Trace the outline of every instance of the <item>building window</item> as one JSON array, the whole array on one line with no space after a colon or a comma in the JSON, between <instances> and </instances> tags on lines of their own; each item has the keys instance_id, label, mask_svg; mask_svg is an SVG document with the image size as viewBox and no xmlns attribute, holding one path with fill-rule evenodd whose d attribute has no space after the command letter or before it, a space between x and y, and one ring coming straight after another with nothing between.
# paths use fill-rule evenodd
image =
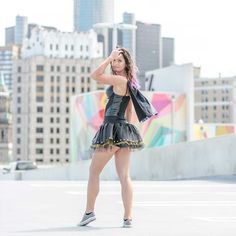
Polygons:
<instances>
[{"instance_id":1,"label":"building window","mask_svg":"<svg viewBox=\"0 0 236 236\"><path fill-rule=\"evenodd\" d=\"M69 107L66 107L66 113L69 113Z\"/></svg>"},{"instance_id":2,"label":"building window","mask_svg":"<svg viewBox=\"0 0 236 236\"><path fill-rule=\"evenodd\" d=\"M43 133L43 128L36 128L36 133Z\"/></svg>"},{"instance_id":3,"label":"building window","mask_svg":"<svg viewBox=\"0 0 236 236\"><path fill-rule=\"evenodd\" d=\"M69 128L66 128L66 132L68 135L69 131Z\"/></svg>"},{"instance_id":4,"label":"building window","mask_svg":"<svg viewBox=\"0 0 236 236\"><path fill-rule=\"evenodd\" d=\"M54 133L54 129L52 128L50 128L50 132L51 134Z\"/></svg>"},{"instance_id":5,"label":"building window","mask_svg":"<svg viewBox=\"0 0 236 236\"><path fill-rule=\"evenodd\" d=\"M44 101L44 97L42 96L36 96L36 102L43 102Z\"/></svg>"},{"instance_id":6,"label":"building window","mask_svg":"<svg viewBox=\"0 0 236 236\"><path fill-rule=\"evenodd\" d=\"M54 66L52 64L50 68L51 72L54 72Z\"/></svg>"},{"instance_id":7,"label":"building window","mask_svg":"<svg viewBox=\"0 0 236 236\"><path fill-rule=\"evenodd\" d=\"M54 82L54 76L51 76L51 82Z\"/></svg>"},{"instance_id":8,"label":"building window","mask_svg":"<svg viewBox=\"0 0 236 236\"><path fill-rule=\"evenodd\" d=\"M58 116L56 119L57 124L58 123L60 123L60 118Z\"/></svg>"},{"instance_id":9,"label":"building window","mask_svg":"<svg viewBox=\"0 0 236 236\"><path fill-rule=\"evenodd\" d=\"M87 77L87 82L90 83L90 77Z\"/></svg>"},{"instance_id":10,"label":"building window","mask_svg":"<svg viewBox=\"0 0 236 236\"><path fill-rule=\"evenodd\" d=\"M84 83L84 77L81 77L81 82Z\"/></svg>"},{"instance_id":11,"label":"building window","mask_svg":"<svg viewBox=\"0 0 236 236\"><path fill-rule=\"evenodd\" d=\"M43 138L36 138L36 144L43 144Z\"/></svg>"},{"instance_id":12,"label":"building window","mask_svg":"<svg viewBox=\"0 0 236 236\"><path fill-rule=\"evenodd\" d=\"M21 68L22 67L18 66L17 71L19 73L21 73Z\"/></svg>"},{"instance_id":13,"label":"building window","mask_svg":"<svg viewBox=\"0 0 236 236\"><path fill-rule=\"evenodd\" d=\"M60 76L57 76L57 82L60 82Z\"/></svg>"},{"instance_id":14,"label":"building window","mask_svg":"<svg viewBox=\"0 0 236 236\"><path fill-rule=\"evenodd\" d=\"M43 111L43 107L37 107L37 111L38 113L42 113Z\"/></svg>"},{"instance_id":15,"label":"building window","mask_svg":"<svg viewBox=\"0 0 236 236\"><path fill-rule=\"evenodd\" d=\"M41 72L44 71L44 66L42 65L36 65L36 70L37 72Z\"/></svg>"},{"instance_id":16,"label":"building window","mask_svg":"<svg viewBox=\"0 0 236 236\"><path fill-rule=\"evenodd\" d=\"M82 94L84 92L84 88L82 86L81 90Z\"/></svg>"},{"instance_id":17,"label":"building window","mask_svg":"<svg viewBox=\"0 0 236 236\"><path fill-rule=\"evenodd\" d=\"M39 82L43 82L44 80L44 76L36 76L36 81Z\"/></svg>"},{"instance_id":18,"label":"building window","mask_svg":"<svg viewBox=\"0 0 236 236\"><path fill-rule=\"evenodd\" d=\"M53 138L51 138L50 141L51 144L53 144Z\"/></svg>"},{"instance_id":19,"label":"building window","mask_svg":"<svg viewBox=\"0 0 236 236\"><path fill-rule=\"evenodd\" d=\"M75 87L72 87L72 92L75 93Z\"/></svg>"},{"instance_id":20,"label":"building window","mask_svg":"<svg viewBox=\"0 0 236 236\"><path fill-rule=\"evenodd\" d=\"M21 77L19 75L17 78L17 82L20 83L21 81Z\"/></svg>"},{"instance_id":21,"label":"building window","mask_svg":"<svg viewBox=\"0 0 236 236\"><path fill-rule=\"evenodd\" d=\"M75 76L72 77L72 82L75 83Z\"/></svg>"},{"instance_id":22,"label":"building window","mask_svg":"<svg viewBox=\"0 0 236 236\"><path fill-rule=\"evenodd\" d=\"M66 82L69 82L69 76L66 76Z\"/></svg>"},{"instance_id":23,"label":"building window","mask_svg":"<svg viewBox=\"0 0 236 236\"><path fill-rule=\"evenodd\" d=\"M66 148L66 152L64 153L69 154L69 150L70 149Z\"/></svg>"},{"instance_id":24,"label":"building window","mask_svg":"<svg viewBox=\"0 0 236 236\"><path fill-rule=\"evenodd\" d=\"M69 72L69 66L66 66L66 72Z\"/></svg>"},{"instance_id":25,"label":"building window","mask_svg":"<svg viewBox=\"0 0 236 236\"><path fill-rule=\"evenodd\" d=\"M20 114L21 112L21 107L18 107L17 109L17 113Z\"/></svg>"},{"instance_id":26,"label":"building window","mask_svg":"<svg viewBox=\"0 0 236 236\"><path fill-rule=\"evenodd\" d=\"M17 144L20 144L21 143L21 139L19 138L17 138Z\"/></svg>"},{"instance_id":27,"label":"building window","mask_svg":"<svg viewBox=\"0 0 236 236\"><path fill-rule=\"evenodd\" d=\"M41 148L36 148L36 154L43 154L43 149Z\"/></svg>"},{"instance_id":28,"label":"building window","mask_svg":"<svg viewBox=\"0 0 236 236\"><path fill-rule=\"evenodd\" d=\"M60 97L57 97L57 103L61 102L60 101Z\"/></svg>"},{"instance_id":29,"label":"building window","mask_svg":"<svg viewBox=\"0 0 236 236\"><path fill-rule=\"evenodd\" d=\"M57 113L60 113L60 109L61 108L57 107Z\"/></svg>"},{"instance_id":30,"label":"building window","mask_svg":"<svg viewBox=\"0 0 236 236\"><path fill-rule=\"evenodd\" d=\"M60 133L60 129L58 128L56 128L56 133Z\"/></svg>"},{"instance_id":31,"label":"building window","mask_svg":"<svg viewBox=\"0 0 236 236\"><path fill-rule=\"evenodd\" d=\"M54 152L54 150L52 149L50 149L50 154L53 154ZM53 162L53 159L51 159L51 162Z\"/></svg>"},{"instance_id":32,"label":"building window","mask_svg":"<svg viewBox=\"0 0 236 236\"><path fill-rule=\"evenodd\" d=\"M58 149L56 149L56 154L60 154L60 150ZM59 162L59 159L57 159L57 162Z\"/></svg>"},{"instance_id":33,"label":"building window","mask_svg":"<svg viewBox=\"0 0 236 236\"><path fill-rule=\"evenodd\" d=\"M80 51L83 51L83 45L80 45Z\"/></svg>"},{"instance_id":34,"label":"building window","mask_svg":"<svg viewBox=\"0 0 236 236\"><path fill-rule=\"evenodd\" d=\"M69 138L66 138L66 144L69 144Z\"/></svg>"},{"instance_id":35,"label":"building window","mask_svg":"<svg viewBox=\"0 0 236 236\"><path fill-rule=\"evenodd\" d=\"M51 113L54 113L54 107L51 107Z\"/></svg>"},{"instance_id":36,"label":"building window","mask_svg":"<svg viewBox=\"0 0 236 236\"><path fill-rule=\"evenodd\" d=\"M67 85L66 90L66 92L69 93L69 87Z\"/></svg>"},{"instance_id":37,"label":"building window","mask_svg":"<svg viewBox=\"0 0 236 236\"><path fill-rule=\"evenodd\" d=\"M60 139L58 137L56 140L57 145L58 144L60 144Z\"/></svg>"},{"instance_id":38,"label":"building window","mask_svg":"<svg viewBox=\"0 0 236 236\"><path fill-rule=\"evenodd\" d=\"M50 119L50 123L54 123L54 118L52 116Z\"/></svg>"},{"instance_id":39,"label":"building window","mask_svg":"<svg viewBox=\"0 0 236 236\"><path fill-rule=\"evenodd\" d=\"M20 104L21 102L21 97L17 97L17 103Z\"/></svg>"},{"instance_id":40,"label":"building window","mask_svg":"<svg viewBox=\"0 0 236 236\"><path fill-rule=\"evenodd\" d=\"M41 117L37 117L37 123L43 123L43 118Z\"/></svg>"},{"instance_id":41,"label":"building window","mask_svg":"<svg viewBox=\"0 0 236 236\"><path fill-rule=\"evenodd\" d=\"M43 93L44 91L44 87L42 86L37 86L36 88L36 92Z\"/></svg>"},{"instance_id":42,"label":"building window","mask_svg":"<svg viewBox=\"0 0 236 236\"><path fill-rule=\"evenodd\" d=\"M81 73L84 73L85 69L83 65L81 68Z\"/></svg>"},{"instance_id":43,"label":"building window","mask_svg":"<svg viewBox=\"0 0 236 236\"><path fill-rule=\"evenodd\" d=\"M66 97L66 103L69 103L69 97Z\"/></svg>"},{"instance_id":44,"label":"building window","mask_svg":"<svg viewBox=\"0 0 236 236\"><path fill-rule=\"evenodd\" d=\"M76 72L76 70L75 66L72 66L72 72Z\"/></svg>"},{"instance_id":45,"label":"building window","mask_svg":"<svg viewBox=\"0 0 236 236\"><path fill-rule=\"evenodd\" d=\"M20 93L21 93L21 87L17 87L17 92Z\"/></svg>"},{"instance_id":46,"label":"building window","mask_svg":"<svg viewBox=\"0 0 236 236\"><path fill-rule=\"evenodd\" d=\"M18 124L21 123L21 118L19 117L17 117L17 122Z\"/></svg>"},{"instance_id":47,"label":"building window","mask_svg":"<svg viewBox=\"0 0 236 236\"><path fill-rule=\"evenodd\" d=\"M60 93L60 88L61 87L57 86L57 92Z\"/></svg>"},{"instance_id":48,"label":"building window","mask_svg":"<svg viewBox=\"0 0 236 236\"><path fill-rule=\"evenodd\" d=\"M66 123L69 123L69 118L66 118Z\"/></svg>"},{"instance_id":49,"label":"building window","mask_svg":"<svg viewBox=\"0 0 236 236\"><path fill-rule=\"evenodd\" d=\"M50 50L53 50L53 46L54 45L50 44Z\"/></svg>"},{"instance_id":50,"label":"building window","mask_svg":"<svg viewBox=\"0 0 236 236\"><path fill-rule=\"evenodd\" d=\"M51 95L50 100L53 104L54 100L54 97L52 96Z\"/></svg>"},{"instance_id":51,"label":"building window","mask_svg":"<svg viewBox=\"0 0 236 236\"><path fill-rule=\"evenodd\" d=\"M58 44L56 44L56 50L60 49L59 48Z\"/></svg>"},{"instance_id":52,"label":"building window","mask_svg":"<svg viewBox=\"0 0 236 236\"><path fill-rule=\"evenodd\" d=\"M65 49L67 52L68 48L68 45L65 45Z\"/></svg>"},{"instance_id":53,"label":"building window","mask_svg":"<svg viewBox=\"0 0 236 236\"><path fill-rule=\"evenodd\" d=\"M19 148L17 148L17 154L21 154L21 149Z\"/></svg>"},{"instance_id":54,"label":"building window","mask_svg":"<svg viewBox=\"0 0 236 236\"><path fill-rule=\"evenodd\" d=\"M87 72L90 73L90 67L87 67Z\"/></svg>"}]
</instances>

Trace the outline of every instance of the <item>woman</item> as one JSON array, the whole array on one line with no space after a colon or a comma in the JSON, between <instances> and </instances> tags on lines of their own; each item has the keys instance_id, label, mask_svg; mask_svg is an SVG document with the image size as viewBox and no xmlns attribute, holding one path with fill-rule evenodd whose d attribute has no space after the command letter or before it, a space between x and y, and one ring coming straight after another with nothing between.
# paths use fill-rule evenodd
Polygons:
<instances>
[{"instance_id":1,"label":"woman","mask_svg":"<svg viewBox=\"0 0 236 236\"><path fill-rule=\"evenodd\" d=\"M96 219L95 217L94 210L95 201L99 191L99 176L103 168L112 157L114 154L117 173L121 184L123 204L124 208L123 227L132 227L132 209L133 191L129 171L130 158L132 150L142 149L144 145L141 137L136 127L130 123L132 114L132 106L134 106L138 118L141 122L152 116L158 114L151 106L148 101L141 93L138 89L138 85L135 73L135 67L129 52L123 48L117 48L111 52L110 56L99 65L91 75L91 78L100 83L111 85L106 92L109 100L106 105L104 121L95 135L92 141L91 150L94 151L89 171L89 177L87 189L87 201L86 210L82 219L79 225L84 226ZM111 75L104 74L106 68L109 64L111 65L112 73Z\"/></svg>"}]
</instances>

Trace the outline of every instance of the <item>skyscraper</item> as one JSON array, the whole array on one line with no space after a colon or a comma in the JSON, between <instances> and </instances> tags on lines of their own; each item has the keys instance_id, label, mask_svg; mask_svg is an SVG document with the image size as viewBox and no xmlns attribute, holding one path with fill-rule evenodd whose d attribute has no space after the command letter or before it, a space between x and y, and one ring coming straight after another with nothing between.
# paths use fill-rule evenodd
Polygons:
<instances>
[{"instance_id":1,"label":"skyscraper","mask_svg":"<svg viewBox=\"0 0 236 236\"><path fill-rule=\"evenodd\" d=\"M74 0L74 30L77 31L87 31L91 29L92 28L93 24L105 22L114 23L114 0Z\"/></svg>"}]
</instances>

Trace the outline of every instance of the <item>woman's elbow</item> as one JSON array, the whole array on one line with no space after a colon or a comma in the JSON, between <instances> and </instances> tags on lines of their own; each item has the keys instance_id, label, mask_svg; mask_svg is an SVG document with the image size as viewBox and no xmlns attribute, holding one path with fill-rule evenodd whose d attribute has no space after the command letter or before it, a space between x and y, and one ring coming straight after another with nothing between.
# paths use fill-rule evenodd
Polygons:
<instances>
[{"instance_id":1,"label":"woman's elbow","mask_svg":"<svg viewBox=\"0 0 236 236\"><path fill-rule=\"evenodd\" d=\"M96 80L97 77L95 73L94 72L90 74L90 78L93 78L91 79Z\"/></svg>"}]
</instances>

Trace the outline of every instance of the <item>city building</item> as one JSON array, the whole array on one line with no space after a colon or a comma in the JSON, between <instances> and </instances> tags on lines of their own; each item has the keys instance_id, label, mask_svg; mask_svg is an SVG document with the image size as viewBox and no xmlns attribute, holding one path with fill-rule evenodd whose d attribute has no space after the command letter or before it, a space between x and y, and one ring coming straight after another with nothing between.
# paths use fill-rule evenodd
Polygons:
<instances>
[{"instance_id":1,"label":"city building","mask_svg":"<svg viewBox=\"0 0 236 236\"><path fill-rule=\"evenodd\" d=\"M124 29L122 33L122 46L128 50L134 59L135 61L136 55L136 31L134 30ZM131 13L124 12L123 15L123 23L126 24L136 25L135 15Z\"/></svg>"},{"instance_id":2,"label":"city building","mask_svg":"<svg viewBox=\"0 0 236 236\"><path fill-rule=\"evenodd\" d=\"M187 64L178 65L174 65L167 67L162 68L155 70L147 71L145 74L145 90L152 91L157 91L160 93L173 93L168 102L165 101L166 98L163 94L163 98L159 98L160 105L167 108L162 110L164 114L160 114L160 116L164 116L171 108L173 116L168 120L171 124L171 129L176 139L180 133L175 130L175 126L181 119L185 120L181 129L179 130L186 130L186 136L185 141L192 141L194 138L193 128L194 122L194 90L193 65L190 63ZM183 117L179 118L174 115L179 112L181 108ZM178 98L175 93L180 93L185 95ZM186 106L182 106L182 102L186 102Z\"/></svg>"},{"instance_id":3,"label":"city building","mask_svg":"<svg viewBox=\"0 0 236 236\"><path fill-rule=\"evenodd\" d=\"M13 69L14 86L13 107L13 154L14 160L21 160L26 159L44 163L58 163L69 162L70 156L70 99L72 95L94 91L100 89L104 89L104 85L100 85L89 77L91 71L100 63L102 59L89 59L51 58L44 56L34 56L24 59L19 59L15 61Z\"/></svg>"},{"instance_id":4,"label":"city building","mask_svg":"<svg viewBox=\"0 0 236 236\"><path fill-rule=\"evenodd\" d=\"M12 101L9 93L8 92L7 88L4 83L3 73L2 73L0 69L0 161L1 163L8 162L12 160L12 124L11 105L11 101Z\"/></svg>"},{"instance_id":5,"label":"city building","mask_svg":"<svg viewBox=\"0 0 236 236\"><path fill-rule=\"evenodd\" d=\"M174 64L175 60L174 57L175 59L174 52L174 38L164 37L162 39L162 67L167 67Z\"/></svg>"},{"instance_id":6,"label":"city building","mask_svg":"<svg viewBox=\"0 0 236 236\"><path fill-rule=\"evenodd\" d=\"M162 47L161 42L162 44L161 35L161 25L157 24L150 24L137 21L136 23L137 27L136 34L136 63L139 70L139 78L141 86L144 87L145 72L151 70L158 69L162 67Z\"/></svg>"},{"instance_id":7,"label":"city building","mask_svg":"<svg viewBox=\"0 0 236 236\"><path fill-rule=\"evenodd\" d=\"M114 0L74 0L74 31L82 32L90 30L93 26L94 24L99 23L114 23Z\"/></svg>"},{"instance_id":8,"label":"city building","mask_svg":"<svg viewBox=\"0 0 236 236\"><path fill-rule=\"evenodd\" d=\"M79 32L61 32L53 28L53 29L37 26L31 30L30 38L25 38L22 46L22 50L21 57L26 58L37 55L43 55L50 58L75 58L86 59L102 57L103 55L103 44L97 42L97 34L92 30L85 32L77 33Z\"/></svg>"},{"instance_id":9,"label":"city building","mask_svg":"<svg viewBox=\"0 0 236 236\"><path fill-rule=\"evenodd\" d=\"M4 46L0 47L0 71L2 74L2 78L5 84L10 95L12 94L12 88L13 84L12 79L12 71L13 63L15 59L19 58L20 54L20 47L16 45L12 44L8 46Z\"/></svg>"},{"instance_id":10,"label":"city building","mask_svg":"<svg viewBox=\"0 0 236 236\"><path fill-rule=\"evenodd\" d=\"M28 31L28 18L23 16L18 16L20 15L16 16L15 33L15 38L14 36L15 42L15 44L19 44L20 46L22 44L25 37L27 37Z\"/></svg>"},{"instance_id":11,"label":"city building","mask_svg":"<svg viewBox=\"0 0 236 236\"><path fill-rule=\"evenodd\" d=\"M222 77L221 76L214 78L209 78L197 77L194 79L195 95L195 123L200 121L206 123L236 123L236 107L235 103L236 97L236 76L228 77Z\"/></svg>"}]
</instances>

